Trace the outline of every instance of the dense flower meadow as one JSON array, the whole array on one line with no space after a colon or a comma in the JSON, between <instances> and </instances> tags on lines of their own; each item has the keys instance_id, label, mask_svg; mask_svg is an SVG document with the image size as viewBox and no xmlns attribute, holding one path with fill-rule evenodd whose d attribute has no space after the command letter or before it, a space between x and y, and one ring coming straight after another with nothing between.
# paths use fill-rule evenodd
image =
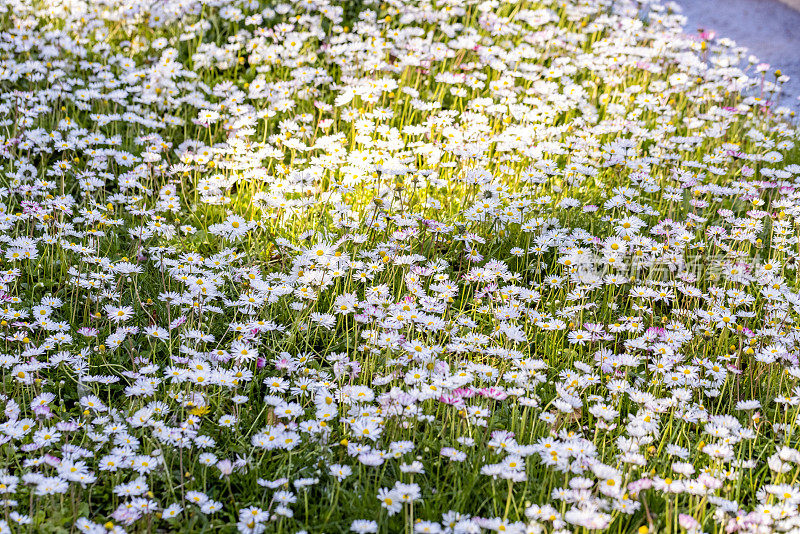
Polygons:
<instances>
[{"instance_id":1,"label":"dense flower meadow","mask_svg":"<svg viewBox=\"0 0 800 534\"><path fill-rule=\"evenodd\" d=\"M744 533L797 532L800 527L800 277L800 154L793 102L780 94L785 76L724 37L685 34L677 5L633 0L297 0L5 0L0 3L0 481L2 533L210 532L273 533L540 533L629 532Z\"/></svg>"}]
</instances>

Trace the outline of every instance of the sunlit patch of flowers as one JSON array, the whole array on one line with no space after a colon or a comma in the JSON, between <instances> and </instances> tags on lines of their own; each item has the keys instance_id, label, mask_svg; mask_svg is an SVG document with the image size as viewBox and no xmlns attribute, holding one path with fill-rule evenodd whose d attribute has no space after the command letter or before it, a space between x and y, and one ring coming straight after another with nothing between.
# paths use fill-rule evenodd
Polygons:
<instances>
[{"instance_id":1,"label":"sunlit patch of flowers","mask_svg":"<svg viewBox=\"0 0 800 534\"><path fill-rule=\"evenodd\" d=\"M314 0L280 3L251 0L10 0L0 3L0 500L0 532L333 532L380 533L759 532L800 529L800 326L800 167L792 109L780 92L787 77L756 61L729 39L684 35L677 5L646 1Z\"/></svg>"}]
</instances>

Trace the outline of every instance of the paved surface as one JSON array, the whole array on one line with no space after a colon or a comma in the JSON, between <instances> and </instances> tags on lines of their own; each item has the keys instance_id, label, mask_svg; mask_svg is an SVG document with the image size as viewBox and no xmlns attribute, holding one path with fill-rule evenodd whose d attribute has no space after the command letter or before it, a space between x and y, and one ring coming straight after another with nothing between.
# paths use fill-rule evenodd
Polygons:
<instances>
[{"instance_id":1,"label":"paved surface","mask_svg":"<svg viewBox=\"0 0 800 534\"><path fill-rule=\"evenodd\" d=\"M735 41L738 46L744 46L761 61L771 65L770 73L778 69L791 78L784 88L785 93L779 104L800 110L800 36L800 0L676 0L689 20L685 28L687 33L696 35L696 29L714 30L718 37L727 37Z\"/></svg>"}]
</instances>

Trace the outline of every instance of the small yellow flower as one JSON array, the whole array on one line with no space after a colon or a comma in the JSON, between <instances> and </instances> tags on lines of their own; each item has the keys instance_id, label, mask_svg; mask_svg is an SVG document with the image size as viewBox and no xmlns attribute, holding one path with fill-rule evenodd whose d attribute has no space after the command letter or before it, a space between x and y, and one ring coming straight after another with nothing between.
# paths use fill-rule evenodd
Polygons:
<instances>
[{"instance_id":1,"label":"small yellow flower","mask_svg":"<svg viewBox=\"0 0 800 534\"><path fill-rule=\"evenodd\" d=\"M206 415L210 410L211 409L206 406L202 407L199 407L193 408L190 412L191 415L200 416Z\"/></svg>"}]
</instances>

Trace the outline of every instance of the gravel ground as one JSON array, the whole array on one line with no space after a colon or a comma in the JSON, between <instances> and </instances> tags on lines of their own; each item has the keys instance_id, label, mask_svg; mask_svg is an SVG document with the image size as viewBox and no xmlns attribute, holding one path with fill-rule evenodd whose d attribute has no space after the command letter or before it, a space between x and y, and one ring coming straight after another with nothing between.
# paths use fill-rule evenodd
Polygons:
<instances>
[{"instance_id":1,"label":"gravel ground","mask_svg":"<svg viewBox=\"0 0 800 534\"><path fill-rule=\"evenodd\" d=\"M746 47L763 62L769 63L772 69L778 69L791 78L785 88L785 95L780 103L796 110L800 110L800 36L800 0L677 0L688 20L686 27L686 33L694 33L697 29L712 30L716 32L718 37L727 37L736 41L737 45Z\"/></svg>"}]
</instances>

